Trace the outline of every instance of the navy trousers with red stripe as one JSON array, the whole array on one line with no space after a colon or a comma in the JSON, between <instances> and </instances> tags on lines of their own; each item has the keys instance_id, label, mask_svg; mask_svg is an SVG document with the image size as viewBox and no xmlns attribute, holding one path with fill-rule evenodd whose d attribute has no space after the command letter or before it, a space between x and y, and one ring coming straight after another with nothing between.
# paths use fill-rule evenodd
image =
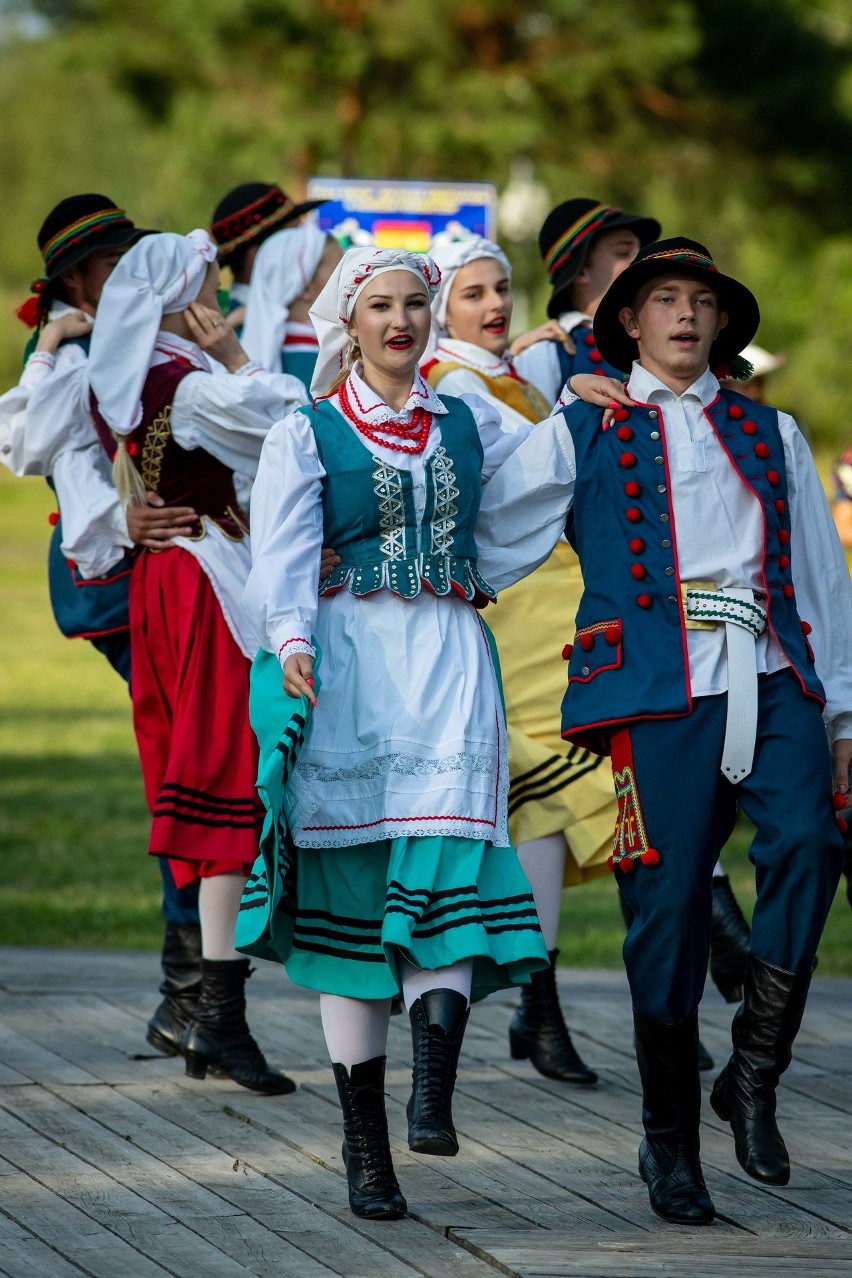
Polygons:
<instances>
[{"instance_id":1,"label":"navy trousers with red stripe","mask_svg":"<svg viewBox=\"0 0 852 1278\"><path fill-rule=\"evenodd\" d=\"M760 676L757 739L752 773L735 787L720 772L728 694L696 698L692 714L681 719L637 721L628 731L636 795L648 845L660 853L659 864L635 863L631 873L615 870L619 888L635 915L622 948L635 1009L646 1017L664 1024L678 1023L696 1010L702 995L708 964L713 868L730 827L736 804L757 827L748 855L755 868L757 896L752 922L751 952L762 961L790 972L810 972L841 870L844 849L833 811L831 756L818 702L804 695L792 670Z\"/></svg>"}]
</instances>

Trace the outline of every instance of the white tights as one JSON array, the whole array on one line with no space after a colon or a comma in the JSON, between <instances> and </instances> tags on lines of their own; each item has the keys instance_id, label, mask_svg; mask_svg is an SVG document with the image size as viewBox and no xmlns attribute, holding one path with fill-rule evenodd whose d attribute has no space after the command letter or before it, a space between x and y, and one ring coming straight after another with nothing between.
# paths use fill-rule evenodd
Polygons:
<instances>
[{"instance_id":1,"label":"white tights","mask_svg":"<svg viewBox=\"0 0 852 1278\"><path fill-rule=\"evenodd\" d=\"M234 947L235 930L241 897L247 878L243 873L228 873L200 879L199 888L199 912L202 940L202 956L208 960L232 961L244 958Z\"/></svg>"},{"instance_id":2,"label":"white tights","mask_svg":"<svg viewBox=\"0 0 852 1278\"><path fill-rule=\"evenodd\" d=\"M561 832L519 844L517 852L522 868L531 886L546 948L549 952L556 947L567 844Z\"/></svg>"},{"instance_id":3,"label":"white tights","mask_svg":"<svg viewBox=\"0 0 852 1278\"><path fill-rule=\"evenodd\" d=\"M320 1012L327 1048L332 1062L342 1064L349 1072L354 1065L386 1054L391 999L367 1000L322 993L320 997ZM423 994L432 989L452 989L462 993L469 1001L473 963L471 959L461 960L451 966L431 970L418 968L400 956L399 965L405 1003L407 1009Z\"/></svg>"}]
</instances>

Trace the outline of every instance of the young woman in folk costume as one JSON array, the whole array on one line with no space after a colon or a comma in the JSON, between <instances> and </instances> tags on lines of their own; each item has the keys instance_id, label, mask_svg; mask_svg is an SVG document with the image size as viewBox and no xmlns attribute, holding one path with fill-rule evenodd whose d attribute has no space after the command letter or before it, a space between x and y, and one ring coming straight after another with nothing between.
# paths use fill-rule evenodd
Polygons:
<instances>
[{"instance_id":1,"label":"young woman in folk costume","mask_svg":"<svg viewBox=\"0 0 852 1278\"><path fill-rule=\"evenodd\" d=\"M535 973L530 984L521 989L521 1003L509 1029L512 1057L527 1059L545 1076L578 1084L595 1084L598 1076L582 1061L572 1042L559 1005L555 974L562 885L575 886L606 872L615 818L615 803L611 778L600 759L561 740L559 709L566 682L559 637L572 618L583 589L577 557L564 539L538 571L501 594L497 606L485 614L500 654L508 724L510 776L509 812L511 838L533 890L550 961L549 968ZM504 429L513 432L549 416L552 407L536 388L517 374L506 346L512 311L511 266L497 245L478 237L433 249L443 277L432 307L436 345L433 358L424 368L431 385L442 394L478 393L501 414ZM578 379L596 390L597 378Z\"/></svg>"},{"instance_id":2,"label":"young woman in folk costume","mask_svg":"<svg viewBox=\"0 0 852 1278\"><path fill-rule=\"evenodd\" d=\"M310 385L319 352L319 345L309 314L309 308L317 298L340 260L343 252L336 240L322 232L315 223L308 222L275 233L261 245L254 263L249 289L241 341L247 355L272 372L283 371L298 377L306 386Z\"/></svg>"},{"instance_id":3,"label":"young woman in folk costume","mask_svg":"<svg viewBox=\"0 0 852 1278\"><path fill-rule=\"evenodd\" d=\"M292 1091L292 1080L269 1068L245 1021L245 986L250 964L234 948L234 930L241 893L257 850L256 746L248 721L248 658L257 650L239 601L250 564L246 521L234 494L233 471L254 472L266 432L278 416L305 395L302 383L284 374L273 376L248 361L232 329L224 323L215 302L219 276L214 246L204 230L186 235L154 234L137 243L121 260L105 286L92 339L89 370L95 424L114 465L116 487L125 500L144 500L145 491L158 493L169 506L190 506L199 513L192 532L160 552L142 550L132 570L130 604L133 714L147 798L153 815L149 852L168 858L178 887L198 879L202 948L202 995L181 1043L189 1075L203 1078L211 1063L242 1085L268 1094ZM233 375L213 375L205 350Z\"/></svg>"},{"instance_id":4,"label":"young woman in folk costume","mask_svg":"<svg viewBox=\"0 0 852 1278\"><path fill-rule=\"evenodd\" d=\"M284 961L292 980L320 991L322 1020L342 1107L350 1207L359 1216L393 1220L407 1211L391 1163L382 1090L391 998L401 991L411 1020L414 1068L408 1135L412 1151L453 1156L458 1148L450 1102L470 999L523 980L548 962L531 893L508 838L508 766L498 677L478 610L493 594L478 570L474 530L482 488L520 441L502 431L497 414L479 397L439 398L417 372L430 333L430 303L440 277L431 258L397 251L357 248L347 253L310 312L321 344L311 404L277 424L266 441L252 498L253 564L244 601L263 648L252 671L252 717L261 746L260 787L269 811L261 840L262 860L245 893L237 936L240 949ZM321 544L331 539L342 562L316 596L316 578Z\"/></svg>"}]
</instances>

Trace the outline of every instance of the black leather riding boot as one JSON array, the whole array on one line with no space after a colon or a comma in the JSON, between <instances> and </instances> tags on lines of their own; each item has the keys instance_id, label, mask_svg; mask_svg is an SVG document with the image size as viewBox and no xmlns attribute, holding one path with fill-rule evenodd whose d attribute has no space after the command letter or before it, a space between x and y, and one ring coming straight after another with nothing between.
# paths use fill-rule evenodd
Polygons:
<instances>
[{"instance_id":1,"label":"black leather riding boot","mask_svg":"<svg viewBox=\"0 0 852 1278\"><path fill-rule=\"evenodd\" d=\"M698 1043L698 1067L700 1072L707 1072L715 1068L713 1059L699 1038ZM621 912L627 930L631 925L635 914L620 891L618 897Z\"/></svg>"},{"instance_id":2,"label":"black leather riding boot","mask_svg":"<svg viewBox=\"0 0 852 1278\"><path fill-rule=\"evenodd\" d=\"M592 1085L598 1081L598 1075L584 1063L574 1046L560 1006L556 978L556 964L559 950L549 951L550 964L548 968L534 972L529 985L520 987L520 1004L512 1019L509 1030L510 1052L514 1060L529 1059L538 1072L546 1077L582 1085Z\"/></svg>"},{"instance_id":3,"label":"black leather riding boot","mask_svg":"<svg viewBox=\"0 0 852 1278\"><path fill-rule=\"evenodd\" d=\"M715 1082L711 1095L711 1103L718 1116L732 1125L737 1161L750 1176L764 1183L782 1185L788 1184L790 1174L789 1156L775 1120L776 1089L781 1075L790 1064L793 1043L801 1024L811 978L810 974L795 974L769 965L750 955L746 970L742 1004L732 1023L733 1053Z\"/></svg>"},{"instance_id":4,"label":"black leather riding boot","mask_svg":"<svg viewBox=\"0 0 852 1278\"><path fill-rule=\"evenodd\" d=\"M385 1056L380 1056L353 1066L350 1073L342 1064L334 1063L332 1067L343 1113L344 1139L342 1153L347 1175L350 1210L357 1216L374 1220L393 1220L402 1218L407 1213L407 1205L395 1176L389 1144L384 1095Z\"/></svg>"},{"instance_id":5,"label":"black leather riding boot","mask_svg":"<svg viewBox=\"0 0 852 1278\"><path fill-rule=\"evenodd\" d=\"M458 1151L458 1143L453 1123L451 1105L460 1051L469 1012L466 998L459 992L449 989L434 989L419 997L409 1010L413 1048L413 1090L407 1106L409 1126L409 1147L413 1152L453 1157Z\"/></svg>"},{"instance_id":6,"label":"black leather riding boot","mask_svg":"<svg viewBox=\"0 0 852 1278\"><path fill-rule=\"evenodd\" d=\"M203 959L201 994L197 1009L184 1034L182 1048L186 1063L186 1073L193 1078L205 1079L209 1067L218 1066L220 1071L244 1087L268 1094L286 1094L295 1090L295 1083L281 1072L269 1068L260 1049L250 1033L245 1016L245 984L251 972L249 960L219 961Z\"/></svg>"},{"instance_id":7,"label":"black leather riding boot","mask_svg":"<svg viewBox=\"0 0 852 1278\"><path fill-rule=\"evenodd\" d=\"M180 1054L183 1035L197 1007L201 989L201 935L199 926L167 922L161 957L163 977L159 990L164 997L148 1022L146 1041L159 1052L167 1056Z\"/></svg>"},{"instance_id":8,"label":"black leather riding boot","mask_svg":"<svg viewBox=\"0 0 852 1278\"><path fill-rule=\"evenodd\" d=\"M657 1215L670 1222L692 1225L710 1224L715 1216L715 1210L704 1181L699 1154L699 1130L701 1097L697 1058L698 1030L697 1013L675 1025L664 1025L647 1019L634 1010L635 1044L643 1091L643 1122L645 1133L639 1152L639 1171L648 1188L651 1207Z\"/></svg>"},{"instance_id":9,"label":"black leather riding boot","mask_svg":"<svg viewBox=\"0 0 852 1278\"><path fill-rule=\"evenodd\" d=\"M741 1000L743 983L750 945L750 929L731 887L728 876L713 876L712 893L710 975L726 1002L737 1003Z\"/></svg>"}]
</instances>

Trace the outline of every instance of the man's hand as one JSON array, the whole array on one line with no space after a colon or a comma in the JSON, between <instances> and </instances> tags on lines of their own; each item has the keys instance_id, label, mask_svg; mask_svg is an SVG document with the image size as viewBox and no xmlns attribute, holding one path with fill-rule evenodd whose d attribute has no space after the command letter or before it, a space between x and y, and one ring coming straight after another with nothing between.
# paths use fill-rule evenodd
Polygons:
<instances>
[{"instance_id":1,"label":"man's hand","mask_svg":"<svg viewBox=\"0 0 852 1278\"><path fill-rule=\"evenodd\" d=\"M332 574L334 570L340 563L341 559L332 548L324 547L321 552L321 557L319 577L320 583L328 579Z\"/></svg>"},{"instance_id":2,"label":"man's hand","mask_svg":"<svg viewBox=\"0 0 852 1278\"><path fill-rule=\"evenodd\" d=\"M314 659L307 654L303 653L296 653L286 659L283 670L283 687L286 694L291 697L297 697L306 696L311 702L315 708L317 701L313 691L313 679Z\"/></svg>"},{"instance_id":3,"label":"man's hand","mask_svg":"<svg viewBox=\"0 0 852 1278\"><path fill-rule=\"evenodd\" d=\"M55 320L49 321L42 330L35 348L37 350L54 354L62 342L78 337L85 336L91 333L94 320L93 316L88 315L80 311L65 314Z\"/></svg>"},{"instance_id":4,"label":"man's hand","mask_svg":"<svg viewBox=\"0 0 852 1278\"><path fill-rule=\"evenodd\" d=\"M145 504L131 501L126 510L128 533L134 544L154 550L163 550L172 545L173 538L180 536L192 536L195 531L196 511L190 507L167 507L162 497L153 492L147 492Z\"/></svg>"},{"instance_id":5,"label":"man's hand","mask_svg":"<svg viewBox=\"0 0 852 1278\"><path fill-rule=\"evenodd\" d=\"M510 354L516 356L537 342L545 340L557 341L563 345L570 356L576 355L576 347L574 341L562 328L556 320L549 320L544 324L516 338L509 348Z\"/></svg>"},{"instance_id":6,"label":"man's hand","mask_svg":"<svg viewBox=\"0 0 852 1278\"><path fill-rule=\"evenodd\" d=\"M184 312L187 323L197 344L232 373L249 362L248 358L231 326L224 318L219 310L206 307L195 301Z\"/></svg>"},{"instance_id":7,"label":"man's hand","mask_svg":"<svg viewBox=\"0 0 852 1278\"><path fill-rule=\"evenodd\" d=\"M834 741L832 748L834 764L834 775L833 788L835 793L846 795L849 791L849 770L852 763L852 738L839 738Z\"/></svg>"}]
</instances>

